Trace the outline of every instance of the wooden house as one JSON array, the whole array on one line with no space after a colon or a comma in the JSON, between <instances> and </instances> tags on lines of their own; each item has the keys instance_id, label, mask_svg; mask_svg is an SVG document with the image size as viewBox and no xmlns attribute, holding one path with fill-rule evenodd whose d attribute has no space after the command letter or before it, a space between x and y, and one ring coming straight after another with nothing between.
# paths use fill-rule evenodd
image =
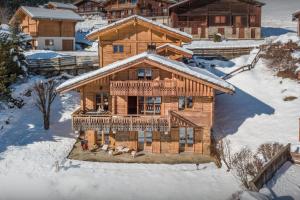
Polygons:
<instances>
[{"instance_id":1,"label":"wooden house","mask_svg":"<svg viewBox=\"0 0 300 200\"><path fill-rule=\"evenodd\" d=\"M211 38L218 33L228 39L261 39L261 11L264 4L255 0L184 0L169 7L170 22L170 26L186 32L192 35L196 39L206 39Z\"/></svg>"},{"instance_id":2,"label":"wooden house","mask_svg":"<svg viewBox=\"0 0 300 200\"><path fill-rule=\"evenodd\" d=\"M112 63L116 61L124 59L143 52L147 51L149 45L158 47L168 43L178 46L180 46L184 43L189 43L193 40L190 35L164 25L145 18L143 17L134 15L134 16L129 17L110 24L99 29L94 31L87 35L87 39L92 40L98 40L99 42L98 48L99 58L99 66L102 67Z\"/></svg>"},{"instance_id":3,"label":"wooden house","mask_svg":"<svg viewBox=\"0 0 300 200\"><path fill-rule=\"evenodd\" d=\"M149 18L164 24L168 24L168 7L173 4L177 2L173 0L108 0L106 3L105 9L107 12L107 17L110 23L130 16L133 15L138 15Z\"/></svg>"},{"instance_id":4,"label":"wooden house","mask_svg":"<svg viewBox=\"0 0 300 200\"><path fill-rule=\"evenodd\" d=\"M33 39L32 44L35 49L39 49L58 50L71 51L75 50L75 26L77 22L83 20L78 14L71 10L59 9L51 9L45 8L35 7L21 6L16 12L10 21L10 25L16 22L20 25L23 32L31 35Z\"/></svg>"},{"instance_id":5,"label":"wooden house","mask_svg":"<svg viewBox=\"0 0 300 200\"><path fill-rule=\"evenodd\" d=\"M80 91L81 101L80 108L72 114L72 125L74 130L85 132L89 146L108 144L112 149L120 146L127 147L134 150L152 153L164 153L177 154L183 152L210 155L211 131L214 121L215 90L233 94L234 88L229 83L205 70L197 67L192 67L185 64L157 54L153 52L145 52L108 65L99 69L66 81L57 88L57 92L66 92L72 90Z\"/></svg>"},{"instance_id":6,"label":"wooden house","mask_svg":"<svg viewBox=\"0 0 300 200\"><path fill-rule=\"evenodd\" d=\"M45 8L54 9L63 9L76 11L77 9L78 8L74 5L70 3L53 2L52 2L51 1L49 2L45 5Z\"/></svg>"},{"instance_id":7,"label":"wooden house","mask_svg":"<svg viewBox=\"0 0 300 200\"><path fill-rule=\"evenodd\" d=\"M300 36L300 11L299 11L293 14L293 21L297 21L298 24L297 28L298 36Z\"/></svg>"},{"instance_id":8,"label":"wooden house","mask_svg":"<svg viewBox=\"0 0 300 200\"><path fill-rule=\"evenodd\" d=\"M106 12L105 11L105 5L106 0L77 0L79 1L75 1L74 4L77 8L77 13L81 15L85 15L88 16L93 15L97 15L104 16Z\"/></svg>"}]
</instances>

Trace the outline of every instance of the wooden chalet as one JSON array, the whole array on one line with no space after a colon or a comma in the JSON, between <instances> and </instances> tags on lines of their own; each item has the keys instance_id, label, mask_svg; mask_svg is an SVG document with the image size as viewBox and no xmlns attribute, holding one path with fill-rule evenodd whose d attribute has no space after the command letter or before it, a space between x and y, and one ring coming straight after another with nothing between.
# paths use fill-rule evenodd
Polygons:
<instances>
[{"instance_id":1,"label":"wooden chalet","mask_svg":"<svg viewBox=\"0 0 300 200\"><path fill-rule=\"evenodd\" d=\"M77 13L81 15L87 15L85 16L95 15L99 15L104 16L106 12L105 9L105 4L106 0L77 0L79 1L75 1L74 4L77 8Z\"/></svg>"},{"instance_id":2,"label":"wooden chalet","mask_svg":"<svg viewBox=\"0 0 300 200\"><path fill-rule=\"evenodd\" d=\"M297 33L298 31L298 36L300 36L300 11L299 11L293 14L293 21L297 21L298 22Z\"/></svg>"},{"instance_id":3,"label":"wooden chalet","mask_svg":"<svg viewBox=\"0 0 300 200\"><path fill-rule=\"evenodd\" d=\"M170 22L170 26L186 32L192 35L196 39L206 39L211 38L218 33L228 39L261 39L261 11L264 4L255 0L185 0L169 7Z\"/></svg>"},{"instance_id":4,"label":"wooden chalet","mask_svg":"<svg viewBox=\"0 0 300 200\"><path fill-rule=\"evenodd\" d=\"M73 129L77 131L84 131L88 139L89 146L108 144L112 149L121 146L140 151L155 153L169 153L174 154L186 152L210 155L211 131L214 121L215 90L233 94L234 88L229 83L205 70L195 67L188 66L181 62L176 61L152 52L145 52L108 65L99 69L69 80L64 83L56 89L60 92L66 92L72 90L80 91L81 99L80 108L72 114Z\"/></svg>"},{"instance_id":5,"label":"wooden chalet","mask_svg":"<svg viewBox=\"0 0 300 200\"><path fill-rule=\"evenodd\" d=\"M161 46L165 44L169 43L173 45L180 46L184 43L189 43L193 40L190 35L180 31L176 30L164 25L145 18L143 17L134 15L134 16L129 17L110 24L92 32L88 36L87 34L87 39L92 40L99 40L99 66L102 67L112 63L116 61L124 59L143 52L147 51L149 45L157 47Z\"/></svg>"},{"instance_id":6,"label":"wooden chalet","mask_svg":"<svg viewBox=\"0 0 300 200\"><path fill-rule=\"evenodd\" d=\"M210 155L211 131L214 121L215 92L219 91L230 94L234 92L234 87L222 79L201 68L192 67L178 61L183 57L189 57L193 53L179 47L182 43L191 41L191 36L171 28L137 16L133 16L102 28L92 33L88 37L95 40L99 39L99 47L101 68L66 81L58 87L57 91L61 93L75 90L80 92L80 108L72 114L72 126L75 131L85 132L89 146L108 144L112 149L120 146L127 147L131 149L153 153L170 153L174 154L185 152Z\"/></svg>"},{"instance_id":7,"label":"wooden chalet","mask_svg":"<svg viewBox=\"0 0 300 200\"><path fill-rule=\"evenodd\" d=\"M38 49L43 50L43 49L60 51L61 50L67 51L71 51L75 50L75 26L77 22L83 20L78 14L71 10L61 9L52 9L36 7L21 6L16 12L10 21L10 24L16 23L20 24L21 28L23 32L29 34L33 39L32 44L34 49Z\"/></svg>"},{"instance_id":8,"label":"wooden chalet","mask_svg":"<svg viewBox=\"0 0 300 200\"><path fill-rule=\"evenodd\" d=\"M106 3L105 9L107 12L107 17L110 23L130 16L133 15L138 15L149 18L164 24L168 24L168 7L173 4L177 2L173 0L108 0Z\"/></svg>"}]
</instances>

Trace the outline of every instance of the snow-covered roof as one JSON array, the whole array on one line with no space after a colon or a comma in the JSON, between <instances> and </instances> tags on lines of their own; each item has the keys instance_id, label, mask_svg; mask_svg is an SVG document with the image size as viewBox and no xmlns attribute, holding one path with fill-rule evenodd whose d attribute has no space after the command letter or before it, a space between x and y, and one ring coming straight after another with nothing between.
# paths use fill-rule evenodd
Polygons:
<instances>
[{"instance_id":1,"label":"snow-covered roof","mask_svg":"<svg viewBox=\"0 0 300 200\"><path fill-rule=\"evenodd\" d=\"M83 21L83 18L72 10L62 9L50 9L37 7L21 6L20 9L24 11L27 14L34 19L41 19L60 20L66 20L79 21Z\"/></svg>"},{"instance_id":2,"label":"snow-covered roof","mask_svg":"<svg viewBox=\"0 0 300 200\"><path fill-rule=\"evenodd\" d=\"M265 5L266 4L255 0L237 0L239 1L251 4L253 4L261 6ZM179 1L179 2L174 4L170 6L169 5L169 9L171 9L175 7L177 7L181 5L185 4L194 0L184 0L183 1ZM205 3L207 4L202 4L204 5L209 4L209 2ZM200 0L195 0L194 1L198 1Z\"/></svg>"},{"instance_id":3,"label":"snow-covered roof","mask_svg":"<svg viewBox=\"0 0 300 200\"><path fill-rule=\"evenodd\" d=\"M215 49L220 48L218 49L235 48L253 48L258 47L261 45L265 44L267 42L264 40L229 40L227 41L225 40L221 42L217 42L211 41L202 40L200 41L194 41L190 44L184 45L184 48L192 50L197 49Z\"/></svg>"},{"instance_id":4,"label":"snow-covered roof","mask_svg":"<svg viewBox=\"0 0 300 200\"><path fill-rule=\"evenodd\" d=\"M196 67L192 67L185 64L184 63L169 59L168 58L147 52L142 53L120 61L115 62L104 67L81 75L69 80L68 80L57 87L57 91L66 91L75 88L77 84L87 83L92 81L96 78L110 73L117 69L121 69L136 61L143 59L147 59L158 63L162 65L172 69L186 74L202 80L212 84L218 86L228 92L229 91L233 92L235 90L233 86L229 83L217 76L204 69Z\"/></svg>"},{"instance_id":5,"label":"snow-covered roof","mask_svg":"<svg viewBox=\"0 0 300 200\"><path fill-rule=\"evenodd\" d=\"M193 51L186 49L182 47L178 46L168 43L166 44L165 44L161 46L160 46L156 49L162 49L166 47L168 47L173 48L186 53L189 54L193 55Z\"/></svg>"},{"instance_id":6,"label":"snow-covered roof","mask_svg":"<svg viewBox=\"0 0 300 200\"><path fill-rule=\"evenodd\" d=\"M170 27L165 25L146 18L138 15L132 15L132 16L125 18L115 22L102 27L93 31L87 35L88 38L95 34L96 33L109 29L110 29L115 26L117 26L133 19L135 19L143 21L151 24L158 27L162 28L166 30L177 34L187 38L192 39L192 37L191 35L176 29Z\"/></svg>"},{"instance_id":7,"label":"snow-covered roof","mask_svg":"<svg viewBox=\"0 0 300 200\"><path fill-rule=\"evenodd\" d=\"M48 5L52 5L53 7L65 9L69 9L76 10L77 8L77 7L70 3L53 2L48 2Z\"/></svg>"}]
</instances>

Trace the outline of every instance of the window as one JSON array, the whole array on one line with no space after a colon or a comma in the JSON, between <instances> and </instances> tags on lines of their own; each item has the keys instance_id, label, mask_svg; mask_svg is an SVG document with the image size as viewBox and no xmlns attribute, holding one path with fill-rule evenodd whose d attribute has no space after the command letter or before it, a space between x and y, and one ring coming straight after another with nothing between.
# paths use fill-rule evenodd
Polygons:
<instances>
[{"instance_id":1,"label":"window","mask_svg":"<svg viewBox=\"0 0 300 200\"><path fill-rule=\"evenodd\" d=\"M178 109L181 110L185 110L186 108L190 109L193 108L193 97L185 97L181 96L180 98L179 96L178 105Z\"/></svg>"},{"instance_id":2,"label":"window","mask_svg":"<svg viewBox=\"0 0 300 200\"><path fill-rule=\"evenodd\" d=\"M216 24L225 24L226 22L226 16L215 16L214 20Z\"/></svg>"},{"instance_id":3,"label":"window","mask_svg":"<svg viewBox=\"0 0 300 200\"><path fill-rule=\"evenodd\" d=\"M235 16L235 25L236 27L240 27L242 24L242 17L240 16Z\"/></svg>"},{"instance_id":4,"label":"window","mask_svg":"<svg viewBox=\"0 0 300 200\"><path fill-rule=\"evenodd\" d=\"M100 93L102 94L97 94L96 97L96 110L99 111L108 111L109 109L109 97L108 93Z\"/></svg>"},{"instance_id":5,"label":"window","mask_svg":"<svg viewBox=\"0 0 300 200\"><path fill-rule=\"evenodd\" d=\"M113 45L113 52L116 53L123 53L124 51L124 46L122 45Z\"/></svg>"},{"instance_id":6,"label":"window","mask_svg":"<svg viewBox=\"0 0 300 200\"><path fill-rule=\"evenodd\" d=\"M153 145L152 144L152 132L145 132L146 141L146 145L149 146Z\"/></svg>"},{"instance_id":7,"label":"window","mask_svg":"<svg viewBox=\"0 0 300 200\"><path fill-rule=\"evenodd\" d=\"M250 23L252 24L256 23L256 16L252 15L251 17L250 15Z\"/></svg>"},{"instance_id":8,"label":"window","mask_svg":"<svg viewBox=\"0 0 300 200\"><path fill-rule=\"evenodd\" d=\"M136 4L137 2L137 0L131 0L132 5L133 4Z\"/></svg>"},{"instance_id":9,"label":"window","mask_svg":"<svg viewBox=\"0 0 300 200\"><path fill-rule=\"evenodd\" d=\"M161 97L140 97L138 98L139 112L137 113L141 114L150 115L160 115L161 113L161 101L162 103Z\"/></svg>"},{"instance_id":10,"label":"window","mask_svg":"<svg viewBox=\"0 0 300 200\"><path fill-rule=\"evenodd\" d=\"M153 75L152 70L151 68L145 68L147 69L142 68L137 70L137 74L138 80L152 80L152 73Z\"/></svg>"},{"instance_id":11,"label":"window","mask_svg":"<svg viewBox=\"0 0 300 200\"><path fill-rule=\"evenodd\" d=\"M188 147L192 147L194 143L194 129L192 128L188 128L183 127L179 128L179 144L180 148Z\"/></svg>"},{"instance_id":12,"label":"window","mask_svg":"<svg viewBox=\"0 0 300 200\"><path fill-rule=\"evenodd\" d=\"M46 39L45 41L45 45L48 46L54 46L54 40L52 39Z\"/></svg>"}]
</instances>

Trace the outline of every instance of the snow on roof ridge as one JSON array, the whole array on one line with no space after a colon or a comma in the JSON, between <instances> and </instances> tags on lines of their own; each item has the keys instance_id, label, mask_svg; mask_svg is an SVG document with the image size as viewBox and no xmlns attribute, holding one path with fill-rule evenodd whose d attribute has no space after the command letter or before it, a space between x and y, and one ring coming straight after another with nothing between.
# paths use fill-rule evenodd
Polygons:
<instances>
[{"instance_id":1,"label":"snow on roof ridge","mask_svg":"<svg viewBox=\"0 0 300 200\"><path fill-rule=\"evenodd\" d=\"M25 6L21 6L20 8L33 18L48 19L59 19L64 20L62 19L69 20L83 21L83 18L79 15L73 11L68 9L51 9L40 7Z\"/></svg>"},{"instance_id":2,"label":"snow on roof ridge","mask_svg":"<svg viewBox=\"0 0 300 200\"><path fill-rule=\"evenodd\" d=\"M66 3L60 2L50 1L49 0L48 5L51 4L57 7L58 8L66 8L77 9L77 7L71 3Z\"/></svg>"},{"instance_id":3,"label":"snow on roof ridge","mask_svg":"<svg viewBox=\"0 0 300 200\"><path fill-rule=\"evenodd\" d=\"M172 68L176 70L190 75L195 77L206 81L220 86L220 87L228 89L232 91L234 91L235 90L233 86L229 83L217 76L208 71L207 70L189 66L181 62L169 59L170 58L164 57L159 55L146 52L130 57L129 58L112 63L102 68L83 74L72 79L68 80L60 85L55 89L60 90L64 88L93 77L117 68L121 67L126 64L128 64L135 61L139 59L146 58Z\"/></svg>"},{"instance_id":4,"label":"snow on roof ridge","mask_svg":"<svg viewBox=\"0 0 300 200\"><path fill-rule=\"evenodd\" d=\"M163 48L167 46L177 49L181 51L183 51L189 54L193 55L194 54L193 51L187 49L176 45L169 43L165 43L167 44L162 45L156 48L158 49Z\"/></svg>"},{"instance_id":5,"label":"snow on roof ridge","mask_svg":"<svg viewBox=\"0 0 300 200\"><path fill-rule=\"evenodd\" d=\"M85 37L89 37L91 35L103 30L107 29L116 25L121 24L129 20L136 18L147 22L160 27L166 29L170 31L181 35L189 38L192 39L192 37L191 35L176 29L170 27L160 23L154 21L138 15L133 15L128 17L117 21L102 27L93 31L86 35L88 36Z\"/></svg>"}]
</instances>

